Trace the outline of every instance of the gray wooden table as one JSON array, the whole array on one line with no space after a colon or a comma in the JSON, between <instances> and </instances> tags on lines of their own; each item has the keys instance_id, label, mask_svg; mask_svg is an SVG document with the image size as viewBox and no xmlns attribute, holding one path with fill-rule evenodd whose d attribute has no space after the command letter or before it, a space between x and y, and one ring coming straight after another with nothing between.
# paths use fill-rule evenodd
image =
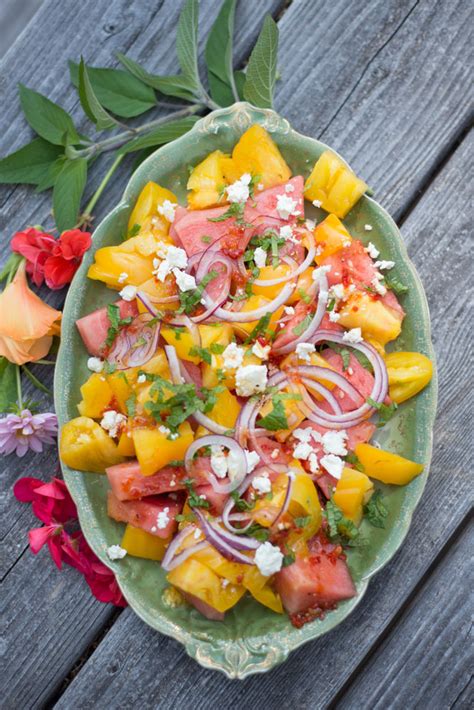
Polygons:
<instances>
[{"instance_id":1,"label":"gray wooden table","mask_svg":"<svg viewBox=\"0 0 474 710\"><path fill-rule=\"evenodd\" d=\"M45 552L34 558L28 550L26 531L36 523L28 508L15 502L11 490L15 479L24 474L49 478L58 468L55 452L2 461L1 507L2 649L4 667L0 679L0 707L7 709L42 708L287 708L469 708L474 704L471 680L469 576L473 537L469 516L472 499L468 476L472 468L472 422L469 410L471 365L468 346L472 323L472 135L470 128L473 6L471 0L241 0L237 14L237 52L240 63L246 59L264 13L271 10L280 27L279 81L275 106L300 131L324 140L344 155L397 221L424 283L431 309L441 386L431 474L407 539L390 564L376 576L361 604L336 630L295 652L282 667L239 683L197 666L176 642L149 629L128 609L122 611L95 601L73 568L58 572ZM122 50L159 73L175 72L174 35L180 2L173 0L46 0L0 64L0 155L14 150L29 139L30 131L20 116L16 85L20 81L51 97L73 113L81 126L82 114L68 80L65 60L83 55L90 64L115 67L114 53ZM10 234L28 224L48 223L49 197L18 186L0 189L0 229L5 259ZM125 167L99 203L98 220L116 203L129 175ZM201 0L201 31L208 29L217 13L218 2ZM61 296L44 293L52 303L59 304ZM100 170L93 175L96 185L101 177Z\"/></svg>"}]
</instances>

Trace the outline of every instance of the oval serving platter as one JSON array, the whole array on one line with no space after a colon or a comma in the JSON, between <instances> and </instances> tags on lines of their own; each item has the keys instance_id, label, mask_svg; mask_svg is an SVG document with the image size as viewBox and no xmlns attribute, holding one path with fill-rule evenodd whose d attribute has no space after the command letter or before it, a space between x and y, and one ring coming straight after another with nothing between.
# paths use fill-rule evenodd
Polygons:
<instances>
[{"instance_id":1,"label":"oval serving platter","mask_svg":"<svg viewBox=\"0 0 474 710\"><path fill-rule=\"evenodd\" d=\"M358 592L355 598L342 603L322 620L317 620L298 629L292 626L287 616L273 613L250 599L243 598L227 615L224 622L211 622L187 605L169 609L162 601L162 593L167 585L164 570L155 562L128 557L112 563L105 554L108 546L120 542L124 526L108 518L106 510L107 477L103 475L75 471L62 464L64 478L78 509L81 526L90 545L101 560L114 571L123 594L134 611L151 627L181 642L189 655L204 666L224 672L228 677L239 678L266 671L285 660L290 652L305 643L323 635L344 620L361 600L371 576L391 559L402 543L408 531L414 510L421 496L428 476L437 393L436 371L431 383L421 394L400 406L395 416L375 436L381 446L425 465L423 474L404 487L381 485L389 511L386 529L382 530L362 522L362 533L368 540L368 545L348 551L348 561ZM185 199L189 165L195 165L210 152L219 149L228 153L245 130L254 123L259 123L270 132L294 174L306 175L327 145L293 131L288 122L272 110L255 108L245 102L216 111L197 122L190 132L159 149L144 161L131 178L120 203L95 229L92 249L88 252L70 287L64 307L61 342L55 376L55 404L60 426L77 414L76 406L80 398L79 389L88 374L87 355L75 325L77 319L112 300L112 292L96 281L88 280L86 275L96 249L121 242L124 237L130 212L141 190L148 181L153 180L172 190L183 203ZM392 349L423 352L434 362L428 306L422 285L409 258L398 228L387 212L370 197L363 196L343 221L351 233L364 242L372 241L381 252L383 258L395 261L393 272L410 290L400 298L406 313L402 331ZM306 215L321 221L326 213L306 204ZM370 233L364 230L364 224L372 224Z\"/></svg>"}]
</instances>

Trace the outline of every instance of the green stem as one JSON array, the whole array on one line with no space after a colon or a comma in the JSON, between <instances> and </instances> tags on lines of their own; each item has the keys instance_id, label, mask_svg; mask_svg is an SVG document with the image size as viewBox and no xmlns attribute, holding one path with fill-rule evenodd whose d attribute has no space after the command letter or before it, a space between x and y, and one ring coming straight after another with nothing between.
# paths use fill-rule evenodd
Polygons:
<instances>
[{"instance_id":1,"label":"green stem","mask_svg":"<svg viewBox=\"0 0 474 710\"><path fill-rule=\"evenodd\" d=\"M51 365L53 366L57 364L55 363L57 362L48 360L42 359L40 359L35 361L35 364L47 365Z\"/></svg>"},{"instance_id":2,"label":"green stem","mask_svg":"<svg viewBox=\"0 0 474 710\"><path fill-rule=\"evenodd\" d=\"M111 177L125 156L123 155L118 155L103 178L97 189L86 206L76 227L80 227L90 219L92 211L103 192Z\"/></svg>"},{"instance_id":3,"label":"green stem","mask_svg":"<svg viewBox=\"0 0 474 710\"><path fill-rule=\"evenodd\" d=\"M90 158L100 153L112 150L119 148L130 140L148 131L172 120L196 113L205 107L201 104L195 104L195 105L187 107L170 114L146 123L134 129L130 129L104 140L92 144L86 148L75 152L75 157L81 157Z\"/></svg>"},{"instance_id":4,"label":"green stem","mask_svg":"<svg viewBox=\"0 0 474 710\"><path fill-rule=\"evenodd\" d=\"M21 375L20 366L16 365L16 382L17 392L18 406L21 411L23 408L22 390L21 381Z\"/></svg>"},{"instance_id":5,"label":"green stem","mask_svg":"<svg viewBox=\"0 0 474 710\"><path fill-rule=\"evenodd\" d=\"M36 377L24 364L22 367L22 369L25 374L30 380L36 388L44 392L50 396L52 396L52 391L47 387L39 380Z\"/></svg>"}]
</instances>

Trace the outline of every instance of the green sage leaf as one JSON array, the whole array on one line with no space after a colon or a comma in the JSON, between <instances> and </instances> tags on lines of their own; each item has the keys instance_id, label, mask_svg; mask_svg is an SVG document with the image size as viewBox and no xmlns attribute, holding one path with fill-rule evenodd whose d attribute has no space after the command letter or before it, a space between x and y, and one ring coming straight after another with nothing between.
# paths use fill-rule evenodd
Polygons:
<instances>
[{"instance_id":1,"label":"green sage leaf","mask_svg":"<svg viewBox=\"0 0 474 710\"><path fill-rule=\"evenodd\" d=\"M118 52L116 56L125 68L134 76L149 86L155 89L164 95L182 99L190 102L194 102L196 98L193 92L194 88L193 83L187 78L181 75L163 75L163 76L152 74L147 71L139 64L130 58Z\"/></svg>"},{"instance_id":2,"label":"green sage leaf","mask_svg":"<svg viewBox=\"0 0 474 710\"><path fill-rule=\"evenodd\" d=\"M87 72L92 88L100 104L108 110L120 117L129 118L138 116L153 108L156 104L155 94L152 89L137 78L129 73L122 70L109 68L97 68L87 66ZM75 87L79 88L79 65L70 60L69 67L71 81Z\"/></svg>"},{"instance_id":3,"label":"green sage leaf","mask_svg":"<svg viewBox=\"0 0 474 710\"><path fill-rule=\"evenodd\" d=\"M17 395L16 382L16 366L12 363L8 361L5 357L1 356L0 359L0 412L7 412L16 402Z\"/></svg>"},{"instance_id":4,"label":"green sage leaf","mask_svg":"<svg viewBox=\"0 0 474 710\"><path fill-rule=\"evenodd\" d=\"M88 71L82 57L79 66L79 96L81 104L87 116L96 126L98 130L102 130L111 128L117 125L117 121L104 109L94 92L89 76Z\"/></svg>"},{"instance_id":5,"label":"green sage leaf","mask_svg":"<svg viewBox=\"0 0 474 710\"><path fill-rule=\"evenodd\" d=\"M185 118L175 120L158 126L145 134L135 138L120 148L118 152L122 154L130 153L135 151L165 144L187 133L193 126L199 117L190 116Z\"/></svg>"},{"instance_id":6,"label":"green sage leaf","mask_svg":"<svg viewBox=\"0 0 474 710\"><path fill-rule=\"evenodd\" d=\"M183 75L191 84L195 92L200 93L202 87L199 75L197 50L198 44L198 25L199 5L198 0L186 0L179 17L176 41L176 48L178 59Z\"/></svg>"},{"instance_id":7,"label":"green sage leaf","mask_svg":"<svg viewBox=\"0 0 474 710\"><path fill-rule=\"evenodd\" d=\"M64 109L41 94L28 88L22 84L19 84L19 88L20 102L27 121L33 130L41 137L53 144L58 145L66 145L70 143L74 144L79 142L80 140L71 117Z\"/></svg>"},{"instance_id":8,"label":"green sage leaf","mask_svg":"<svg viewBox=\"0 0 474 710\"><path fill-rule=\"evenodd\" d=\"M233 67L233 43L234 23L236 0L224 0L217 18L208 36L205 52L211 96L220 106L227 106L239 100L239 96L235 82Z\"/></svg>"},{"instance_id":9,"label":"green sage leaf","mask_svg":"<svg viewBox=\"0 0 474 710\"><path fill-rule=\"evenodd\" d=\"M32 141L21 148L0 160L0 184L29 184L38 185L45 177L48 172L50 167L62 152L62 148L56 145L51 144L42 138L37 138Z\"/></svg>"},{"instance_id":10,"label":"green sage leaf","mask_svg":"<svg viewBox=\"0 0 474 710\"><path fill-rule=\"evenodd\" d=\"M54 185L53 194L53 210L56 223L59 232L72 228L77 223L81 200L87 179L87 160L83 158L72 160L67 160L57 177Z\"/></svg>"},{"instance_id":11,"label":"green sage leaf","mask_svg":"<svg viewBox=\"0 0 474 710\"><path fill-rule=\"evenodd\" d=\"M246 78L246 73L242 70L238 70L234 72L234 78L237 91L240 100L245 100L244 91L245 84Z\"/></svg>"},{"instance_id":12,"label":"green sage leaf","mask_svg":"<svg viewBox=\"0 0 474 710\"><path fill-rule=\"evenodd\" d=\"M273 93L276 77L278 42L279 30L271 16L267 15L264 20L263 27L252 52L248 64L244 89L244 95L247 101L258 107L267 108L273 108Z\"/></svg>"}]
</instances>

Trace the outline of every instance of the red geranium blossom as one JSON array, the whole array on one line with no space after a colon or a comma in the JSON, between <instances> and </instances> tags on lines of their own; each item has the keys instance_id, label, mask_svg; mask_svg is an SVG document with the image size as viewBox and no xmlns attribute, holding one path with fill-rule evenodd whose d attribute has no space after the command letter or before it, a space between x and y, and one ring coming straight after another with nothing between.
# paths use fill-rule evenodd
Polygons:
<instances>
[{"instance_id":1,"label":"red geranium blossom","mask_svg":"<svg viewBox=\"0 0 474 710\"><path fill-rule=\"evenodd\" d=\"M127 604L119 588L114 573L100 561L87 543L82 532L78 527L77 513L75 505L63 481L54 477L49 484L32 477L26 477L18 480L14 487L14 493L18 500L32 503L32 509L36 517L44 523L43 527L31 529L28 534L30 547L35 555L46 545L55 564L60 570L63 562L75 568L83 575L93 594L99 601L111 603L123 607ZM68 531L65 526L76 527L74 531Z\"/></svg>"},{"instance_id":2,"label":"red geranium blossom","mask_svg":"<svg viewBox=\"0 0 474 710\"><path fill-rule=\"evenodd\" d=\"M12 250L24 256L27 262L27 271L36 285L40 286L45 279L48 287L54 290L61 289L71 281L82 260L84 254L91 246L91 234L77 229L69 230L62 233L58 240L51 235L34 228L29 228L21 232L17 232L13 237L11 243Z\"/></svg>"}]
</instances>

